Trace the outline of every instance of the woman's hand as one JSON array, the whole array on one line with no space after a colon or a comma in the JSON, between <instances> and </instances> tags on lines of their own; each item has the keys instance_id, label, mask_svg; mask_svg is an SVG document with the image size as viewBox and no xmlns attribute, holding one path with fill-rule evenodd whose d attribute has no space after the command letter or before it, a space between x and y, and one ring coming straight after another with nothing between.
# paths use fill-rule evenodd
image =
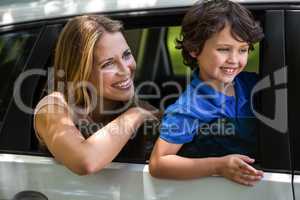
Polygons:
<instances>
[{"instance_id":1,"label":"woman's hand","mask_svg":"<svg viewBox=\"0 0 300 200\"><path fill-rule=\"evenodd\" d=\"M220 166L217 171L218 174L223 176L228 179L246 186L252 186L263 177L263 173L261 170L257 170L248 164L254 163L254 159L252 159L247 156L235 154L234 155L230 155L222 157L221 158Z\"/></svg>"},{"instance_id":2,"label":"woman's hand","mask_svg":"<svg viewBox=\"0 0 300 200\"><path fill-rule=\"evenodd\" d=\"M147 119L154 120L159 120L162 116L162 111L161 111L146 101L141 100L137 98L134 100L133 107L141 109L139 110L144 113Z\"/></svg>"}]
</instances>

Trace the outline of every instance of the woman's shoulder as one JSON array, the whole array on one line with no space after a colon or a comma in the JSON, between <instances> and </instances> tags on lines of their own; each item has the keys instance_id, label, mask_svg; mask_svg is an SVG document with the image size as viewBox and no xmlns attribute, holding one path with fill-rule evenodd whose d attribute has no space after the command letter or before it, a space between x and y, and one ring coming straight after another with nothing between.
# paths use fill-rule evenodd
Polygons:
<instances>
[{"instance_id":1,"label":"woman's shoulder","mask_svg":"<svg viewBox=\"0 0 300 200\"><path fill-rule=\"evenodd\" d=\"M39 101L34 110L33 123L33 128L37 138L39 142L39 146L41 150L44 149L46 149L46 146L42 138L38 132L37 127L39 119L38 121L37 119L39 114L45 114L51 112L51 108L53 112L54 111L58 111L56 109L58 108L62 108L61 110L63 111L66 107L67 109L67 104L63 94L59 92L52 92L45 96Z\"/></svg>"},{"instance_id":2,"label":"woman's shoulder","mask_svg":"<svg viewBox=\"0 0 300 200\"><path fill-rule=\"evenodd\" d=\"M60 107L64 107L67 108L68 106L68 105L63 94L60 92L53 92L43 97L38 103L35 108L34 114L38 113L42 108L49 106L52 107L50 106L56 105Z\"/></svg>"},{"instance_id":3,"label":"woman's shoulder","mask_svg":"<svg viewBox=\"0 0 300 200\"><path fill-rule=\"evenodd\" d=\"M66 100L63 93L55 91L53 92L52 92L47 95L41 99L39 103L44 101L48 103L49 104L65 104L63 105L67 104Z\"/></svg>"}]
</instances>

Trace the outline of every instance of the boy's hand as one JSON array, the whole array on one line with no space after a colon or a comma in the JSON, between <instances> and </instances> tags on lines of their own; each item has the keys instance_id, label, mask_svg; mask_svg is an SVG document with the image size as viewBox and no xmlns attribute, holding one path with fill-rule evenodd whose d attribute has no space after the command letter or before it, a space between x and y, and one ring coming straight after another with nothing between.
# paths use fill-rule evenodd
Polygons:
<instances>
[{"instance_id":1,"label":"boy's hand","mask_svg":"<svg viewBox=\"0 0 300 200\"><path fill-rule=\"evenodd\" d=\"M226 178L246 186L252 186L263 177L263 173L261 170L257 170L248 164L254 163L254 159L252 159L247 156L235 154L234 155L230 155L222 157L221 158L221 164L218 171L220 175L224 176Z\"/></svg>"}]
</instances>

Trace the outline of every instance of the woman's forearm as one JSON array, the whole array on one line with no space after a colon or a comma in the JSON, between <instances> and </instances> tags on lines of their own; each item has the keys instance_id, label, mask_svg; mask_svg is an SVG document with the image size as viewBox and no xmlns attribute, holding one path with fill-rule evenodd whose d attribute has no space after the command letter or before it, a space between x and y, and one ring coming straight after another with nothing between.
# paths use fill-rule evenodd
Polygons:
<instances>
[{"instance_id":1,"label":"woman's forearm","mask_svg":"<svg viewBox=\"0 0 300 200\"><path fill-rule=\"evenodd\" d=\"M149 113L145 112L139 108L131 108L99 130L87 139L84 138L75 125L67 112L55 114L46 112L43 114L37 116L37 129L49 150L55 158L57 160L75 173L81 175L91 174L100 170L112 161L129 139L147 118Z\"/></svg>"},{"instance_id":2,"label":"woman's forearm","mask_svg":"<svg viewBox=\"0 0 300 200\"><path fill-rule=\"evenodd\" d=\"M127 111L118 117L101 129L87 139L83 141L84 151L81 153L85 154L85 160L88 169L88 173L92 173L98 171L104 167L112 161L131 137L135 134L137 130L141 125L147 117L143 111L138 108L132 108Z\"/></svg>"}]
</instances>

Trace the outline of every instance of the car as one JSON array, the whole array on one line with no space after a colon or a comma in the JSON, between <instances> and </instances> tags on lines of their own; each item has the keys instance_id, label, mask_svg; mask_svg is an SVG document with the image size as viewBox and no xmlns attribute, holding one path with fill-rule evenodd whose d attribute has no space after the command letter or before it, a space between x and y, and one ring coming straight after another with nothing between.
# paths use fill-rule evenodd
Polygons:
<instances>
[{"instance_id":1,"label":"car","mask_svg":"<svg viewBox=\"0 0 300 200\"><path fill-rule=\"evenodd\" d=\"M33 130L33 109L37 103L47 92L48 78L53 66L53 52L59 34L66 22L72 17L84 14L106 15L122 21L125 27L125 35L137 61L138 66L135 83L140 95L154 105L163 109L178 97L190 79L190 71L184 66L179 52L174 47L174 41L180 31L180 23L187 9L194 4L196 0L141 0L137 1L119 0L51 0L47 1L41 0L12 1L2 0L0 4L0 152L0 199L5 200L29 197L36 199L66 200L117 199L170 199L174 200L179 199L271 199L300 200L300 141L298 116L300 112L299 82L300 70L300 36L300 0L235 0L248 8L262 25L265 35L264 39L255 46L255 51L251 54L247 70L258 72L260 79L252 98L259 102L254 114L258 119L258 146L255 167L265 172L263 179L254 187L241 186L222 177L215 176L191 180L171 180L154 178L149 174L148 161L154 143L158 136L158 132L149 132L143 127L126 145L114 161L100 172L89 176L78 176L59 163L49 154L39 151L38 143Z\"/></svg>"}]
</instances>

